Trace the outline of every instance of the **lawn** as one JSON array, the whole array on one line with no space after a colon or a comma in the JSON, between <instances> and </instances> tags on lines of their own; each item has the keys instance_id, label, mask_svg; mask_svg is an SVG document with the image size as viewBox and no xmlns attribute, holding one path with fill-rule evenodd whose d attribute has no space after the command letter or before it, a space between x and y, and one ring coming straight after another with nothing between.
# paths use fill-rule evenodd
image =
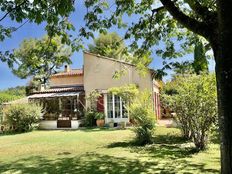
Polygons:
<instances>
[{"instance_id":1,"label":"lawn","mask_svg":"<svg viewBox=\"0 0 232 174\"><path fill-rule=\"evenodd\" d=\"M141 173L191 173L195 174L200 173L219 173L219 145L215 144L210 144L208 150L199 153L195 153L191 144L182 139L178 130L174 128L170 128L158 127L156 131L155 144L144 147L133 146L130 142L134 138L134 133L130 130L109 130L91 129L72 131L64 131L60 130L54 131L35 131L23 134L9 135L0 135L0 173L21 173L25 174L44 173L49 173L53 174L62 173L72 173L88 174L99 173L117 174L121 173L125 174L134 173L132 174Z\"/></svg>"}]
</instances>

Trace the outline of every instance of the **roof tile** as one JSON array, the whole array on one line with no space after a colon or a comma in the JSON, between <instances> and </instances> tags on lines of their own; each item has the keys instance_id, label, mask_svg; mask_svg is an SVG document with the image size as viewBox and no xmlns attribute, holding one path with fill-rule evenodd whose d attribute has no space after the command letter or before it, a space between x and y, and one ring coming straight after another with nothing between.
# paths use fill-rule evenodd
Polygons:
<instances>
[{"instance_id":1,"label":"roof tile","mask_svg":"<svg viewBox=\"0 0 232 174\"><path fill-rule=\"evenodd\" d=\"M56 74L51 75L51 77L67 76L79 75L83 75L83 70L81 69L73 69L68 72L60 72Z\"/></svg>"}]
</instances>

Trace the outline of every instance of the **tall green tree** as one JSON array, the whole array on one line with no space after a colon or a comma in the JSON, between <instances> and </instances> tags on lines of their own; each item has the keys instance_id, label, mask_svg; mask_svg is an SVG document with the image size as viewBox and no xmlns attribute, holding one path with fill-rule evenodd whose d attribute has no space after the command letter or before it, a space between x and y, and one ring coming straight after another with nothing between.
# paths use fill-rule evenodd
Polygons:
<instances>
[{"instance_id":1,"label":"tall green tree","mask_svg":"<svg viewBox=\"0 0 232 174\"><path fill-rule=\"evenodd\" d=\"M194 51L194 60L192 64L193 68L195 72L195 73L199 75L202 72L208 72L208 62L206 56L205 46L203 45L202 41L198 40L195 44Z\"/></svg>"},{"instance_id":2,"label":"tall green tree","mask_svg":"<svg viewBox=\"0 0 232 174\"><path fill-rule=\"evenodd\" d=\"M207 47L208 46L203 44L202 40L199 39L199 37L196 37L196 39L194 42L194 46L193 51L194 49L194 55L193 53L194 58L193 61L175 62L171 64L173 69L176 74L183 74L181 75L188 74L192 74L194 73L199 75L201 73L208 73L208 63L209 65L206 54Z\"/></svg>"},{"instance_id":3,"label":"tall green tree","mask_svg":"<svg viewBox=\"0 0 232 174\"><path fill-rule=\"evenodd\" d=\"M24 25L29 23L40 24L44 22L45 26L44 28L47 33L49 37L53 37L58 34L61 38L63 43L69 44L72 48L73 51L80 49L79 44L80 40L77 38L72 38L69 32L75 30L74 26L69 21L68 17L74 10L74 0L51 0L47 1L43 0L17 0L11 1L5 0L1 0L0 3L0 46L5 39L10 38L12 34L24 26ZM14 65L13 50L0 50L0 60L7 63L11 68ZM11 20L12 22L6 24L7 20Z\"/></svg>"},{"instance_id":4,"label":"tall green tree","mask_svg":"<svg viewBox=\"0 0 232 174\"><path fill-rule=\"evenodd\" d=\"M46 84L50 76L55 70L60 68L64 63L66 63L70 64L71 62L70 58L71 54L71 49L66 45L61 43L61 38L58 36L51 38L50 39L47 35L41 39L27 39L22 42L19 48L15 50L13 55L14 55L15 62L18 66L14 66L13 71L14 74L21 78L33 77L38 80L43 84Z\"/></svg>"},{"instance_id":5,"label":"tall green tree","mask_svg":"<svg viewBox=\"0 0 232 174\"><path fill-rule=\"evenodd\" d=\"M94 43L88 45L89 51L96 54L100 54L100 55L109 57L113 58L118 59L122 58L125 52L125 48L126 49L123 39L116 33L114 32L112 33L100 34L99 37L94 39Z\"/></svg>"}]
</instances>

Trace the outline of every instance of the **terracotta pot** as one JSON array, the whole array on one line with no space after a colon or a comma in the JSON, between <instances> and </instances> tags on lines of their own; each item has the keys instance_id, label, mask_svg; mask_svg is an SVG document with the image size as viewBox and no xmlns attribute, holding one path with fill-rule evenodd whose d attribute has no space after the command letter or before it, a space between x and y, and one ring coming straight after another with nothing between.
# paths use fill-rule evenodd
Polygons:
<instances>
[{"instance_id":1,"label":"terracotta pot","mask_svg":"<svg viewBox=\"0 0 232 174\"><path fill-rule=\"evenodd\" d=\"M96 120L96 123L98 127L103 127L105 123L104 119L98 119L100 120Z\"/></svg>"}]
</instances>

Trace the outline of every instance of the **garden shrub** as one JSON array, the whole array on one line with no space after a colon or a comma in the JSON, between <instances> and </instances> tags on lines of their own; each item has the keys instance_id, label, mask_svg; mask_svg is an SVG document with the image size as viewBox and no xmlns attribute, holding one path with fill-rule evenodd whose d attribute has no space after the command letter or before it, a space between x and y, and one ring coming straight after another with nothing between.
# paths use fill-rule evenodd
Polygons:
<instances>
[{"instance_id":1,"label":"garden shrub","mask_svg":"<svg viewBox=\"0 0 232 174\"><path fill-rule=\"evenodd\" d=\"M136 138L135 140L136 144L141 145L149 144L153 142L153 137L155 125L155 117L152 108L151 95L149 92L145 91L146 92L142 92L137 95L129 106L129 110L130 118L133 120L134 130L136 134Z\"/></svg>"},{"instance_id":2,"label":"garden shrub","mask_svg":"<svg viewBox=\"0 0 232 174\"><path fill-rule=\"evenodd\" d=\"M89 110L87 110L84 115L85 115L84 122L84 126L89 127L91 127L96 126L95 111Z\"/></svg>"},{"instance_id":3,"label":"garden shrub","mask_svg":"<svg viewBox=\"0 0 232 174\"><path fill-rule=\"evenodd\" d=\"M13 127L15 132L26 132L32 130L35 124L39 122L41 114L42 109L43 108L38 105L34 104L17 104L13 105L10 105L3 109L4 117L6 120L7 124L11 127Z\"/></svg>"},{"instance_id":4,"label":"garden shrub","mask_svg":"<svg viewBox=\"0 0 232 174\"><path fill-rule=\"evenodd\" d=\"M198 150L202 150L206 148L208 140L209 133L213 126L217 125L217 107L216 82L214 74L204 74L200 75L196 75L182 76L177 77L171 82L167 83L162 92L162 103L166 106L171 108L176 114L175 118L181 129L185 137L186 137L192 140Z\"/></svg>"}]
</instances>

